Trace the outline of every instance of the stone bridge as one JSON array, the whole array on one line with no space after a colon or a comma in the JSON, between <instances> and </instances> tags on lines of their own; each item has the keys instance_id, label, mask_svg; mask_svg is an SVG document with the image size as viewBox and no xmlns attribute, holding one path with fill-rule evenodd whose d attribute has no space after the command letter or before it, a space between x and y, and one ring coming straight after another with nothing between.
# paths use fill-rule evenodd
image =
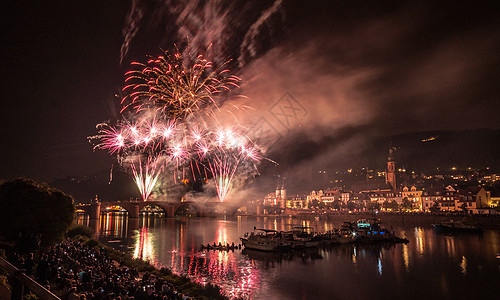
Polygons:
<instances>
[{"instance_id":1,"label":"stone bridge","mask_svg":"<svg viewBox=\"0 0 500 300\"><path fill-rule=\"evenodd\" d=\"M215 214L235 215L238 210L242 208L246 210L246 206L240 207L231 206L230 204L225 204L216 202L204 203L200 205L199 203L188 201L179 202L161 201L124 201L102 202L98 200L94 200L91 204L77 204L75 207L77 211L83 211L88 215L90 219L98 219L102 211L113 208L120 208L128 212L128 218L138 218L140 213L147 207L155 207L161 209L167 217L172 217L176 215L184 215L188 213L193 216L202 217Z\"/></svg>"},{"instance_id":2,"label":"stone bridge","mask_svg":"<svg viewBox=\"0 0 500 300\"><path fill-rule=\"evenodd\" d=\"M102 211L113 208L120 208L126 210L129 218L138 218L141 211L142 211L148 206L162 209L166 216L171 217L175 216L177 214L187 211L191 212L195 216L206 216L207 211L204 207L188 201L184 202L151 201L123 201L103 202L94 200L91 204L77 204L75 207L76 210L83 211L88 214L90 219L98 219Z\"/></svg>"}]
</instances>

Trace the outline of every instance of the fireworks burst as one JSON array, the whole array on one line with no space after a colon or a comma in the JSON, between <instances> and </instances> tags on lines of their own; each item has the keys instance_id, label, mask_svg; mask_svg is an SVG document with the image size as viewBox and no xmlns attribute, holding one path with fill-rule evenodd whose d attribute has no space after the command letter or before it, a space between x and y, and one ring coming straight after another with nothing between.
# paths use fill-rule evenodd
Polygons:
<instances>
[{"instance_id":1,"label":"fireworks burst","mask_svg":"<svg viewBox=\"0 0 500 300\"><path fill-rule=\"evenodd\" d=\"M144 163L143 162L140 156L137 158L137 162L131 162L131 168L134 178L136 184L142 197L143 201L147 201L151 193L162 170L161 166L158 162L160 157L148 157Z\"/></svg>"},{"instance_id":2,"label":"fireworks burst","mask_svg":"<svg viewBox=\"0 0 500 300\"><path fill-rule=\"evenodd\" d=\"M120 164L131 171L144 201L148 199L160 175L167 170L182 170L183 181L185 168L190 168L195 180L195 168L201 176L201 169L210 172L214 180L219 201L224 202L240 167L249 162L256 168L255 162L262 158L261 151L244 135L234 128L222 129L214 129L198 117L199 113L209 114L218 107L223 92L237 86L239 78L229 74L228 70L219 71L200 55L191 63L186 62L178 52L172 56L166 53L155 59L150 59L146 64L132 63L143 69L126 72L128 85L122 90L130 93L122 100L123 107L122 112L128 111L127 116L113 126L107 123L97 124L98 134L88 139L96 142L94 149L102 149L117 155ZM177 177L174 173L174 182Z\"/></svg>"},{"instance_id":3,"label":"fireworks burst","mask_svg":"<svg viewBox=\"0 0 500 300\"><path fill-rule=\"evenodd\" d=\"M240 166L248 161L256 161L260 159L260 153L250 141L249 139L231 129L217 131L206 135L207 138L201 143L199 142L196 146L198 156L202 162L206 161L209 169L213 176L219 201L224 203L232 184L234 178Z\"/></svg>"},{"instance_id":4,"label":"fireworks burst","mask_svg":"<svg viewBox=\"0 0 500 300\"><path fill-rule=\"evenodd\" d=\"M178 120L183 119L205 108L218 107L215 97L220 96L222 92L227 91L232 87L238 87L239 78L229 74L229 70L214 68L213 64L200 55L192 62L186 61L180 53L170 55L167 51L163 55L151 59L145 64L137 62L131 64L139 69L126 72L126 85L122 91L130 93L122 101L123 107L122 112L129 109L138 112L147 109L154 109L162 112L170 119Z\"/></svg>"}]
</instances>

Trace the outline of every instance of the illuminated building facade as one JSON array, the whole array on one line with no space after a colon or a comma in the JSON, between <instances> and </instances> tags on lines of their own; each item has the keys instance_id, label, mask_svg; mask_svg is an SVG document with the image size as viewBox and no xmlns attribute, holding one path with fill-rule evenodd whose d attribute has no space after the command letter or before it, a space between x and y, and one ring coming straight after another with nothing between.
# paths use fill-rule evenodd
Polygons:
<instances>
[{"instance_id":1,"label":"illuminated building facade","mask_svg":"<svg viewBox=\"0 0 500 300\"><path fill-rule=\"evenodd\" d=\"M406 185L402 190L401 195L402 199L408 199L412 204L414 210L417 210L422 211L422 197L423 190L419 190L416 186L411 186L409 189Z\"/></svg>"}]
</instances>

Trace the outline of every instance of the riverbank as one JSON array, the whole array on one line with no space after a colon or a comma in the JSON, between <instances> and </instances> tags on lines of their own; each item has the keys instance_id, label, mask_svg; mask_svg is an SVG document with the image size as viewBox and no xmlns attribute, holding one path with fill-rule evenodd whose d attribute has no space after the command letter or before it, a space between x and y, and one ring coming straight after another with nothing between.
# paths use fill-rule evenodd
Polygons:
<instances>
[{"instance_id":1,"label":"riverbank","mask_svg":"<svg viewBox=\"0 0 500 300\"><path fill-rule=\"evenodd\" d=\"M156 292L163 289L157 282L162 281L168 284L171 292L168 299L190 299L207 300L211 299L224 300L228 298L223 296L220 290L217 286L209 284L203 285L193 282L190 278L173 274L169 269L165 268L157 269L148 262L138 259L134 259L131 254L101 243L92 239L86 237L78 236L73 239L82 241L84 243L90 243L94 249L99 248L105 248L109 257L117 268L126 268L137 271L137 275L136 280L143 281L149 279L150 282L146 286L154 284ZM141 299L139 296L134 299Z\"/></svg>"},{"instance_id":2,"label":"riverbank","mask_svg":"<svg viewBox=\"0 0 500 300\"><path fill-rule=\"evenodd\" d=\"M192 281L188 277L174 275L169 269L163 268L159 270L155 268L147 262L135 259L129 254L100 243L85 236L77 235L71 239L67 239L51 247L23 256L12 252L9 259L18 269L24 269L25 274L31 277L62 299L174 299L178 300L195 299L213 299L222 300L227 298L221 294L220 289L216 286L208 284L203 286Z\"/></svg>"}]
</instances>

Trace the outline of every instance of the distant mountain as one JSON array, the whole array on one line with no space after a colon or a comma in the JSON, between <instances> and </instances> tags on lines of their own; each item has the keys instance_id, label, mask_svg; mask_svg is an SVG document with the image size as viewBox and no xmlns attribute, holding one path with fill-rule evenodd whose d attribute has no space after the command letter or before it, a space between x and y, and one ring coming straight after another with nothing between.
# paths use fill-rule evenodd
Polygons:
<instances>
[{"instance_id":1,"label":"distant mountain","mask_svg":"<svg viewBox=\"0 0 500 300\"><path fill-rule=\"evenodd\" d=\"M476 168L482 168L489 167L495 170L500 170L500 130L480 129L474 130L448 131L438 131L411 133L383 138L379 140L376 147L378 153L387 153L383 156L383 160L387 158L388 149L391 145L396 148L395 155L399 167L403 166L407 169L423 171L436 171L437 166L442 170L448 170L452 167L459 169L465 169L469 167Z\"/></svg>"},{"instance_id":2,"label":"distant mountain","mask_svg":"<svg viewBox=\"0 0 500 300\"><path fill-rule=\"evenodd\" d=\"M132 198L140 198L139 193L131 176L120 170L116 170L113 175L113 180L110 182L109 171L89 176L76 176L63 178L54 180L51 185L63 191L68 194L72 195L77 202L88 203L97 196L104 201L125 200Z\"/></svg>"}]
</instances>

